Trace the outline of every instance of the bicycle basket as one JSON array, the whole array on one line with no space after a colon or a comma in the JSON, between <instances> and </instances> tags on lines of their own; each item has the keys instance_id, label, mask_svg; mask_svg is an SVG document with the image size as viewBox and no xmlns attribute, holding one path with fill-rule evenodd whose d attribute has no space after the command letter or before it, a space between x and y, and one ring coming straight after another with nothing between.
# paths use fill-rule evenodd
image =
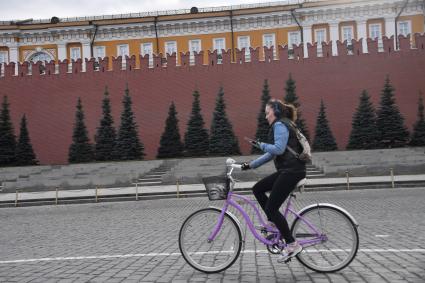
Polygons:
<instances>
[{"instance_id":1,"label":"bicycle basket","mask_svg":"<svg viewBox=\"0 0 425 283\"><path fill-rule=\"evenodd\" d=\"M209 200L213 201L214 200L226 200L230 189L230 179L225 176L213 176L211 177L206 177L202 178L204 184L208 195Z\"/></svg>"}]
</instances>

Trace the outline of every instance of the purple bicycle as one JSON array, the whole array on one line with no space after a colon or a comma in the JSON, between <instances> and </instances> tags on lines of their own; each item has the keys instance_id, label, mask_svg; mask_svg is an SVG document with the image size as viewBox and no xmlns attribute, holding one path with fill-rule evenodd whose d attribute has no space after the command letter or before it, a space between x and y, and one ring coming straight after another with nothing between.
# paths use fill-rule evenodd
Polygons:
<instances>
[{"instance_id":1,"label":"purple bicycle","mask_svg":"<svg viewBox=\"0 0 425 283\"><path fill-rule=\"evenodd\" d=\"M241 165L229 158L226 162L227 167L230 168L225 176L204 178L209 200L225 200L223 208L211 207L199 210L190 215L184 222L179 232L179 246L182 256L193 268L206 273L213 273L220 272L230 267L240 255L244 241L239 220L228 209L232 207L241 213L249 229L255 238L266 245L268 251L273 254L278 254L286 246L277 229L267 224L255 203L247 197L234 193L233 188L236 181L232 176L232 172L236 168L240 169ZM297 259L306 267L315 271L324 273L338 271L349 265L355 257L359 246L358 223L347 211L335 205L327 203L318 203L310 205L297 212L293 210L292 202L296 195L291 194L283 211L285 217L292 215L294 219L291 228L293 235L303 247L303 251L297 255ZM249 215L238 202L242 202L252 208L260 225L255 226ZM298 188L305 184L305 179L296 184Z\"/></svg>"}]
</instances>

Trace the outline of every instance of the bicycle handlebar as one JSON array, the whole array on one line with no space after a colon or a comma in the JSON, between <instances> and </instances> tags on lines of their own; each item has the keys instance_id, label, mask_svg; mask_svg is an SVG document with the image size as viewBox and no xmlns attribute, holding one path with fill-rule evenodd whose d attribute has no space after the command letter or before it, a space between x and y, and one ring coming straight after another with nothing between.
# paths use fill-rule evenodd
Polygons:
<instances>
[{"instance_id":1,"label":"bicycle handlebar","mask_svg":"<svg viewBox=\"0 0 425 283\"><path fill-rule=\"evenodd\" d=\"M240 169L241 169L242 165L241 164L237 164L235 160L231 158L229 158L226 160L226 164L229 168L230 166L230 170L227 174L227 175L232 181L233 182L234 182L234 178L233 180L232 176L233 171L235 168Z\"/></svg>"},{"instance_id":2,"label":"bicycle handlebar","mask_svg":"<svg viewBox=\"0 0 425 283\"><path fill-rule=\"evenodd\" d=\"M226 161L226 165L232 168L232 169L237 168L237 169L241 169L242 165L241 164L237 164L235 160L231 158L228 158Z\"/></svg>"},{"instance_id":3,"label":"bicycle handlebar","mask_svg":"<svg viewBox=\"0 0 425 283\"><path fill-rule=\"evenodd\" d=\"M243 164L232 164L231 166L232 168L241 169L242 165Z\"/></svg>"}]
</instances>

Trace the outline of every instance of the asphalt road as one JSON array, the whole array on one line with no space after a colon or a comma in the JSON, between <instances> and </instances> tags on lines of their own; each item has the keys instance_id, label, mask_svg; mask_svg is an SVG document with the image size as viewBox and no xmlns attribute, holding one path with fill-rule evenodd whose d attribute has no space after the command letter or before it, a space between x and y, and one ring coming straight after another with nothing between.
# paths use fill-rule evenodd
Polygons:
<instances>
[{"instance_id":1,"label":"asphalt road","mask_svg":"<svg viewBox=\"0 0 425 283\"><path fill-rule=\"evenodd\" d=\"M345 269L333 274L320 274L305 268L296 259L287 265L277 263L277 257L264 252L265 247L248 234L246 241L246 249L259 251L256 253L243 253L233 266L221 273L208 275L195 270L186 263L179 252L177 240L180 227L185 218L194 211L213 204L205 198L170 199L142 201L31 207L5 208L0 209L0 282L227 282L417 282L425 282L425 188L387 189L325 192L303 193L297 199L296 207L300 208L314 202L329 202L341 206L350 212L359 223L360 246L356 259Z\"/></svg>"}]
</instances>

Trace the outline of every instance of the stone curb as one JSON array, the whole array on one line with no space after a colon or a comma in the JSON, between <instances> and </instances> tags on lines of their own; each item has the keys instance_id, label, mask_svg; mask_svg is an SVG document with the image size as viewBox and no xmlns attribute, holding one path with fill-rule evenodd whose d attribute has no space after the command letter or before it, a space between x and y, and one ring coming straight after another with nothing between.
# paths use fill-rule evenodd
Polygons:
<instances>
[{"instance_id":1,"label":"stone curb","mask_svg":"<svg viewBox=\"0 0 425 283\"><path fill-rule=\"evenodd\" d=\"M182 185L154 186L138 187L136 197L136 187L112 188L104 188L80 190L71 190L32 192L4 193L0 194L0 207L26 206L41 205L49 205L75 203L92 203L110 201L122 201L173 198L198 197L206 197L205 189L203 184L193 184L189 185ZM393 183L389 176L355 177L350 178L350 185L348 188L346 178L309 179L303 191L307 192L318 191L351 190L366 189L389 188L414 187L425 187L425 175L402 175L394 177ZM251 189L255 182L240 182L235 185L235 189L238 193L247 194L251 194Z\"/></svg>"}]
</instances>

